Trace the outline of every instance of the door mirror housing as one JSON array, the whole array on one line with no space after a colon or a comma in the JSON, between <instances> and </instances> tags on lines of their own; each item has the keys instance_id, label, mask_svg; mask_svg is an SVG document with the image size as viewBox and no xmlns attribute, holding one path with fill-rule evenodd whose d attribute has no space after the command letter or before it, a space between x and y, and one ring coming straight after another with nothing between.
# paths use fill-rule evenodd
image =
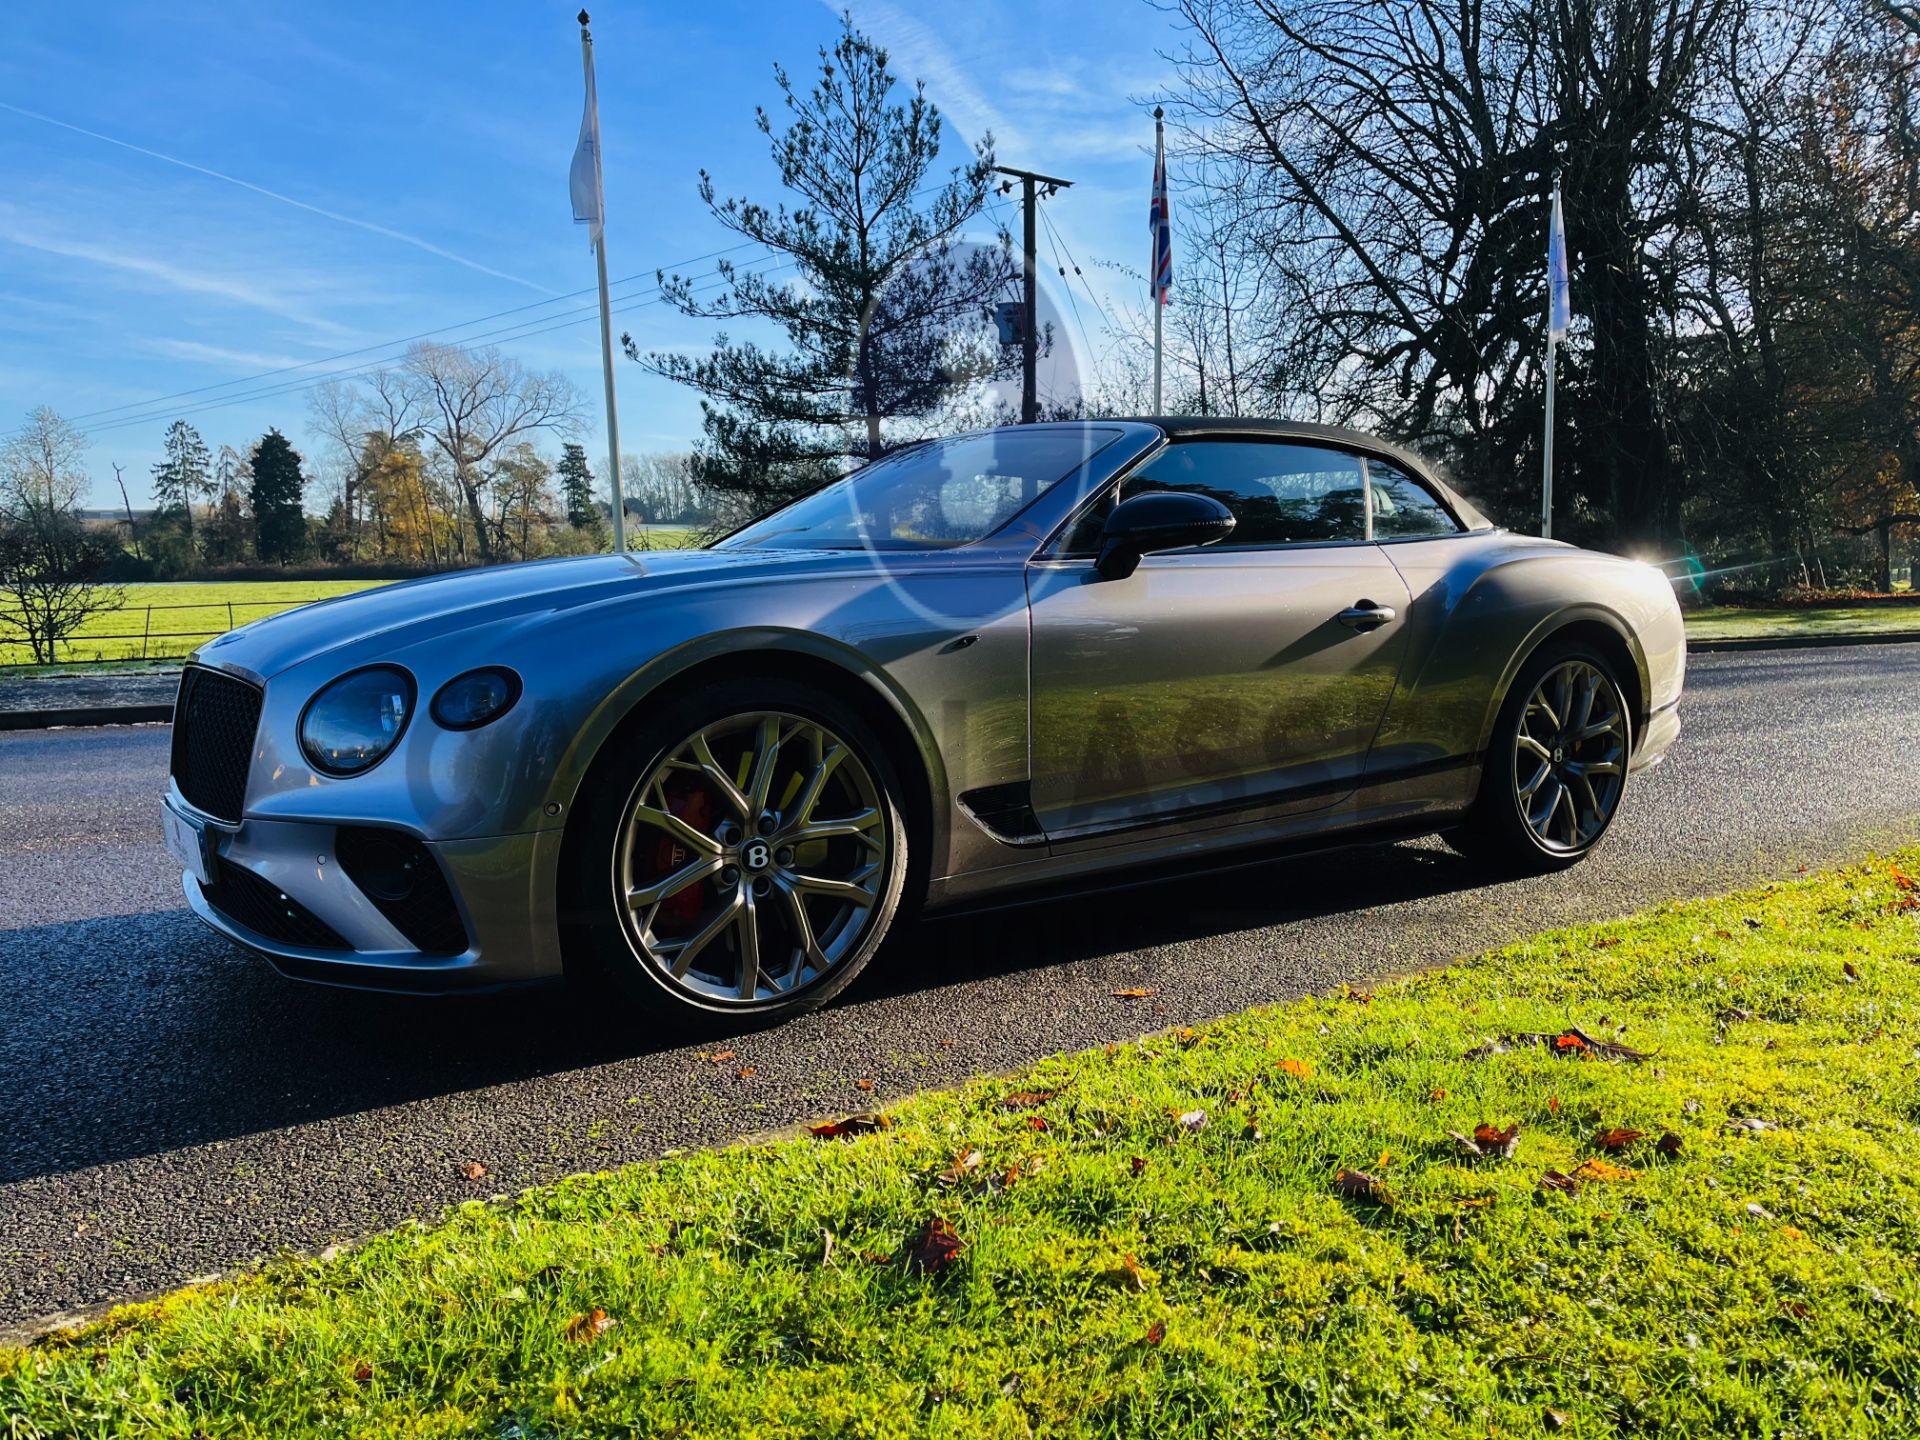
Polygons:
<instances>
[{"instance_id":1,"label":"door mirror housing","mask_svg":"<svg viewBox=\"0 0 1920 1440\"><path fill-rule=\"evenodd\" d=\"M1208 496L1182 491L1151 491L1120 501L1107 516L1102 535L1102 542L1095 569L1105 579L1121 579L1132 574L1144 554L1216 543L1231 533L1237 521L1225 505Z\"/></svg>"}]
</instances>

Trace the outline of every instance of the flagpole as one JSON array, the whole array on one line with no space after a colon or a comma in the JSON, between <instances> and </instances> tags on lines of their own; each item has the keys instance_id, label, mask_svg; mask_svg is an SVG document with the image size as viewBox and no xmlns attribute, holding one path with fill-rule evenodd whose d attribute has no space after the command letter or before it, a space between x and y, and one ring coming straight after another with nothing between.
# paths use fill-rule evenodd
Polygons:
<instances>
[{"instance_id":1,"label":"flagpole","mask_svg":"<svg viewBox=\"0 0 1920 1440\"><path fill-rule=\"evenodd\" d=\"M615 553L626 551L624 510L607 263L604 244L605 210L592 46L588 12L583 9L579 14L584 72L592 115L594 186L600 221L593 231L593 245L596 261L605 402L605 417L608 439L613 540Z\"/></svg>"},{"instance_id":2,"label":"flagpole","mask_svg":"<svg viewBox=\"0 0 1920 1440\"><path fill-rule=\"evenodd\" d=\"M1162 389L1163 385L1163 315L1165 303L1158 272L1158 239L1156 235L1153 253L1153 274L1151 282L1154 312L1154 357L1153 414L1157 417L1163 413ZM1163 109L1157 106L1154 113L1156 122L1156 173L1164 178L1164 134Z\"/></svg>"},{"instance_id":3,"label":"flagpole","mask_svg":"<svg viewBox=\"0 0 1920 1440\"><path fill-rule=\"evenodd\" d=\"M1552 536L1553 496L1553 467L1556 360L1556 332L1554 307L1554 279L1550 262L1547 291L1547 323L1543 458L1542 514L1541 535L1549 540ZM1549 248L1551 256L1553 230L1559 210L1560 192L1560 174L1555 170L1549 216Z\"/></svg>"}]
</instances>

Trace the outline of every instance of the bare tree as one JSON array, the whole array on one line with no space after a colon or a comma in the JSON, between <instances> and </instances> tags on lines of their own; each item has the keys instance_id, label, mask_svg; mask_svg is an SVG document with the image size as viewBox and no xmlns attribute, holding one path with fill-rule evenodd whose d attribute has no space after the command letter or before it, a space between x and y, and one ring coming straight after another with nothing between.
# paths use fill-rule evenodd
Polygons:
<instances>
[{"instance_id":1,"label":"bare tree","mask_svg":"<svg viewBox=\"0 0 1920 1440\"><path fill-rule=\"evenodd\" d=\"M110 536L88 529L74 513L90 482L79 461L88 442L52 410L42 407L30 413L26 424L0 447L0 635L11 634L24 641L38 664L56 661L59 647L93 615L120 606L121 591L100 582L117 549Z\"/></svg>"},{"instance_id":2,"label":"bare tree","mask_svg":"<svg viewBox=\"0 0 1920 1440\"><path fill-rule=\"evenodd\" d=\"M410 349L394 383L375 381L374 392L402 403L409 432L420 436L443 456L465 502L481 561L492 562L497 554L496 536L487 514L483 495L490 478L488 463L497 453L543 429L570 434L576 429L581 402L573 384L559 373L533 373L495 349L469 350L461 347L422 343Z\"/></svg>"}]
</instances>

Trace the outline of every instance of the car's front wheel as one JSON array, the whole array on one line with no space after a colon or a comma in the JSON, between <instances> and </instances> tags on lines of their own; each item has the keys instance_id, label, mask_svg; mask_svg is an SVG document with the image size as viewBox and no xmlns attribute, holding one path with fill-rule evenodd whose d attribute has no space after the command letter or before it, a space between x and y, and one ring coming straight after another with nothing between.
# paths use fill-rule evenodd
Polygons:
<instances>
[{"instance_id":1,"label":"car's front wheel","mask_svg":"<svg viewBox=\"0 0 1920 1440\"><path fill-rule=\"evenodd\" d=\"M574 913L585 917L597 965L624 990L655 1012L763 1023L814 1008L844 990L877 950L899 906L907 867L907 836L895 777L883 748L858 714L831 695L787 680L729 680L679 697L659 710L612 760L587 821Z\"/></svg>"},{"instance_id":2,"label":"car's front wheel","mask_svg":"<svg viewBox=\"0 0 1920 1440\"><path fill-rule=\"evenodd\" d=\"M1465 823L1447 837L1464 854L1506 869L1533 873L1564 868L1580 861L1598 846L1610 827L1624 793L1631 750L1631 717L1624 693L1610 660L1583 644L1551 644L1532 655L1519 672L1496 719L1485 762L1479 795Z\"/></svg>"}]
</instances>

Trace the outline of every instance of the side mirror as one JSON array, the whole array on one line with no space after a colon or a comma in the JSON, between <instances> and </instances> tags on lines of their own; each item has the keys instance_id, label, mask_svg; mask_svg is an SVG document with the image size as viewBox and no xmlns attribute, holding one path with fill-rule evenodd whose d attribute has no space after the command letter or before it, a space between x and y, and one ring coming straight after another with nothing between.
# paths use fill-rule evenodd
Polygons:
<instances>
[{"instance_id":1,"label":"side mirror","mask_svg":"<svg viewBox=\"0 0 1920 1440\"><path fill-rule=\"evenodd\" d=\"M1226 537L1235 527L1235 518L1225 506L1211 497L1182 491L1158 491L1136 495L1117 504L1106 519L1096 570L1105 579L1121 579L1133 574L1143 554L1215 543Z\"/></svg>"}]
</instances>

